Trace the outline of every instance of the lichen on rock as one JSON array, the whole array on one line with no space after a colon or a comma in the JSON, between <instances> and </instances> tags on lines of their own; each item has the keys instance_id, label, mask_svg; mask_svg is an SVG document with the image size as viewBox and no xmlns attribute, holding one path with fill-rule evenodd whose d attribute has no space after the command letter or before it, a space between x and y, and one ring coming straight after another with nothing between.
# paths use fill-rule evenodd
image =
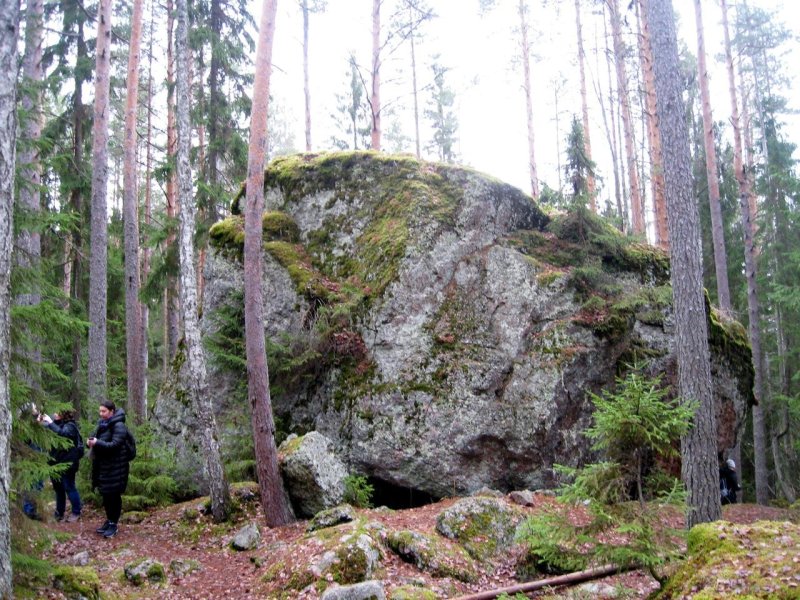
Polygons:
<instances>
[{"instance_id":1,"label":"lichen on rock","mask_svg":"<svg viewBox=\"0 0 800 600\"><path fill-rule=\"evenodd\" d=\"M522 519L522 514L516 509L510 506L502 499L487 497L474 497L460 500L440 513L437 518L436 529L444 537L458 541L471 556L479 560L489 560L510 547L514 541L516 529Z\"/></svg>"}]
</instances>

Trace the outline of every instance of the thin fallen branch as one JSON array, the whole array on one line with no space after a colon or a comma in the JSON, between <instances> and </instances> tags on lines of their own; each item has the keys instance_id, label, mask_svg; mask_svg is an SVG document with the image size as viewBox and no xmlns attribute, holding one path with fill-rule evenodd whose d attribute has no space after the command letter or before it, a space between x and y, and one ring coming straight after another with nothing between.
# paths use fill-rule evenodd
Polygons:
<instances>
[{"instance_id":1,"label":"thin fallen branch","mask_svg":"<svg viewBox=\"0 0 800 600\"><path fill-rule=\"evenodd\" d=\"M621 567L608 565L600 567L535 581L519 584L498 589L460 596L453 600L491 600L504 593L509 595L534 591L542 588L559 586L578 583L608 576L637 568L635 567Z\"/></svg>"}]
</instances>

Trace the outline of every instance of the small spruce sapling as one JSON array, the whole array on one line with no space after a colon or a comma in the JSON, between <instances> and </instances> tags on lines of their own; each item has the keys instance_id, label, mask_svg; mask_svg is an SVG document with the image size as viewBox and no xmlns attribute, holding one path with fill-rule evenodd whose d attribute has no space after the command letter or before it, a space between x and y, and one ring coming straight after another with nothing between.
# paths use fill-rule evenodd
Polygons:
<instances>
[{"instance_id":1,"label":"small spruce sapling","mask_svg":"<svg viewBox=\"0 0 800 600\"><path fill-rule=\"evenodd\" d=\"M668 390L660 385L660 378L647 378L634 370L624 380L618 379L616 393L605 391L600 395L590 394L595 409L593 425L585 433L594 443L592 448L604 453L606 460L576 469L557 465L555 470L573 481L560 488L558 499L565 504L585 506L588 516L578 524L571 523L567 511L557 509L529 519L522 527L519 537L528 547L527 561L545 572L576 570L592 564L610 564L647 569L660 584L665 580L659 569L679 555L683 531L670 528L665 521L668 504L678 507L684 502L685 494L681 483L658 467L658 460L677 456L676 442L690 425L695 407L667 398Z\"/></svg>"}]
</instances>

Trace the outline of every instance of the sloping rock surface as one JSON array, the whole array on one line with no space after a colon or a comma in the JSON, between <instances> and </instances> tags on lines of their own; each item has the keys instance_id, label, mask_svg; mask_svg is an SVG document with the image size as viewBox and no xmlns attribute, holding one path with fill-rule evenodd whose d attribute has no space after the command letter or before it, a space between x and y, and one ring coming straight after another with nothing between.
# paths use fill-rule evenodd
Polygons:
<instances>
[{"instance_id":1,"label":"sloping rock surface","mask_svg":"<svg viewBox=\"0 0 800 600\"><path fill-rule=\"evenodd\" d=\"M432 496L465 495L486 486L503 491L546 488L554 485L553 463L576 465L593 455L582 433L591 422L590 393L610 387L627 364L647 359L646 371L674 383L676 371L667 256L652 248L627 242L606 225L587 215L546 215L520 190L467 169L421 162L408 157L366 153L340 153L279 158L267 169L268 210L264 216L265 245L264 310L275 414L282 432L318 431L328 437L349 469L395 487L425 491ZM217 349L209 349L211 388L216 390L223 437L243 430L231 424L247 403L241 391L242 374L218 357L237 348L229 329L242 303L241 217L234 215L211 229L214 250L207 263L203 327ZM733 446L753 387L749 352L741 327L709 315L721 450ZM182 402L179 368L153 411L158 427L185 441L192 422L191 407ZM191 448L179 440L174 446L185 456Z\"/></svg>"}]
</instances>

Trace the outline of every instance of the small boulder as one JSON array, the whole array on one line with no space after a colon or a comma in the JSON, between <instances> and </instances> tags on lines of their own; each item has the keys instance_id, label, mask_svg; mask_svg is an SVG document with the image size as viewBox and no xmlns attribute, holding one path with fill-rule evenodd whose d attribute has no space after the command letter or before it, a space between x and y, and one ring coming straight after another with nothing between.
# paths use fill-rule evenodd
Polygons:
<instances>
[{"instance_id":1,"label":"small boulder","mask_svg":"<svg viewBox=\"0 0 800 600\"><path fill-rule=\"evenodd\" d=\"M514 491L509 494L509 500L514 503L522 506L529 507L535 506L535 495L532 491L528 490L522 490L520 491Z\"/></svg>"},{"instance_id":2,"label":"small boulder","mask_svg":"<svg viewBox=\"0 0 800 600\"><path fill-rule=\"evenodd\" d=\"M460 546L427 535L413 530L391 531L386 537L387 546L405 561L414 565L419 569L427 572L436 577L450 577L465 582L473 582L477 580L478 569L475 563Z\"/></svg>"},{"instance_id":3,"label":"small boulder","mask_svg":"<svg viewBox=\"0 0 800 600\"><path fill-rule=\"evenodd\" d=\"M350 585L333 587L326 590L322 595L321 600L385 600L386 596L383 590L383 584L379 581L372 580Z\"/></svg>"},{"instance_id":4,"label":"small boulder","mask_svg":"<svg viewBox=\"0 0 800 600\"><path fill-rule=\"evenodd\" d=\"M88 551L82 551L72 556L69 562L73 565L83 567L88 565L90 561L90 556Z\"/></svg>"},{"instance_id":5,"label":"small boulder","mask_svg":"<svg viewBox=\"0 0 800 600\"><path fill-rule=\"evenodd\" d=\"M393 589L388 600L438 600L439 596L435 593L427 588L411 585L403 585L403 586Z\"/></svg>"},{"instance_id":6,"label":"small boulder","mask_svg":"<svg viewBox=\"0 0 800 600\"><path fill-rule=\"evenodd\" d=\"M311 432L303 436L287 440L279 447L279 458L281 471L285 485L296 511L300 516L311 517L322 510L333 507L341 503L344 497L345 488L344 481L347 476L347 471L344 464L332 451L332 443L328 438L317 432Z\"/></svg>"},{"instance_id":7,"label":"small boulder","mask_svg":"<svg viewBox=\"0 0 800 600\"><path fill-rule=\"evenodd\" d=\"M490 559L510 547L514 540L515 530L522 517L518 511L511 508L504 500L490 497L471 497L460 500L440 513L437 518L436 529L441 535L459 542L472 557L482 561Z\"/></svg>"},{"instance_id":8,"label":"small boulder","mask_svg":"<svg viewBox=\"0 0 800 600\"><path fill-rule=\"evenodd\" d=\"M202 566L198 561L191 559L173 559L169 565L169 570L178 578L183 578L194 572L202 570Z\"/></svg>"},{"instance_id":9,"label":"small boulder","mask_svg":"<svg viewBox=\"0 0 800 600\"><path fill-rule=\"evenodd\" d=\"M355 520L356 516L355 510L350 504L341 504L341 505L321 511L314 516L309 523L306 529L307 533L321 529L332 527L337 525Z\"/></svg>"},{"instance_id":10,"label":"small boulder","mask_svg":"<svg viewBox=\"0 0 800 600\"><path fill-rule=\"evenodd\" d=\"M251 550L257 547L261 539L261 535L257 525L254 523L250 523L237 532L230 545L234 550L243 551Z\"/></svg>"},{"instance_id":11,"label":"small boulder","mask_svg":"<svg viewBox=\"0 0 800 600\"><path fill-rule=\"evenodd\" d=\"M135 586L139 586L146 582L155 583L159 583L166 580L166 573L163 564L152 559L144 559L124 566L124 574L127 580Z\"/></svg>"},{"instance_id":12,"label":"small boulder","mask_svg":"<svg viewBox=\"0 0 800 600\"><path fill-rule=\"evenodd\" d=\"M335 559L329 570L335 582L342 584L351 584L366 581L374 574L383 556L380 545L369 535L363 531L356 530L355 532L342 538L335 550Z\"/></svg>"}]
</instances>

